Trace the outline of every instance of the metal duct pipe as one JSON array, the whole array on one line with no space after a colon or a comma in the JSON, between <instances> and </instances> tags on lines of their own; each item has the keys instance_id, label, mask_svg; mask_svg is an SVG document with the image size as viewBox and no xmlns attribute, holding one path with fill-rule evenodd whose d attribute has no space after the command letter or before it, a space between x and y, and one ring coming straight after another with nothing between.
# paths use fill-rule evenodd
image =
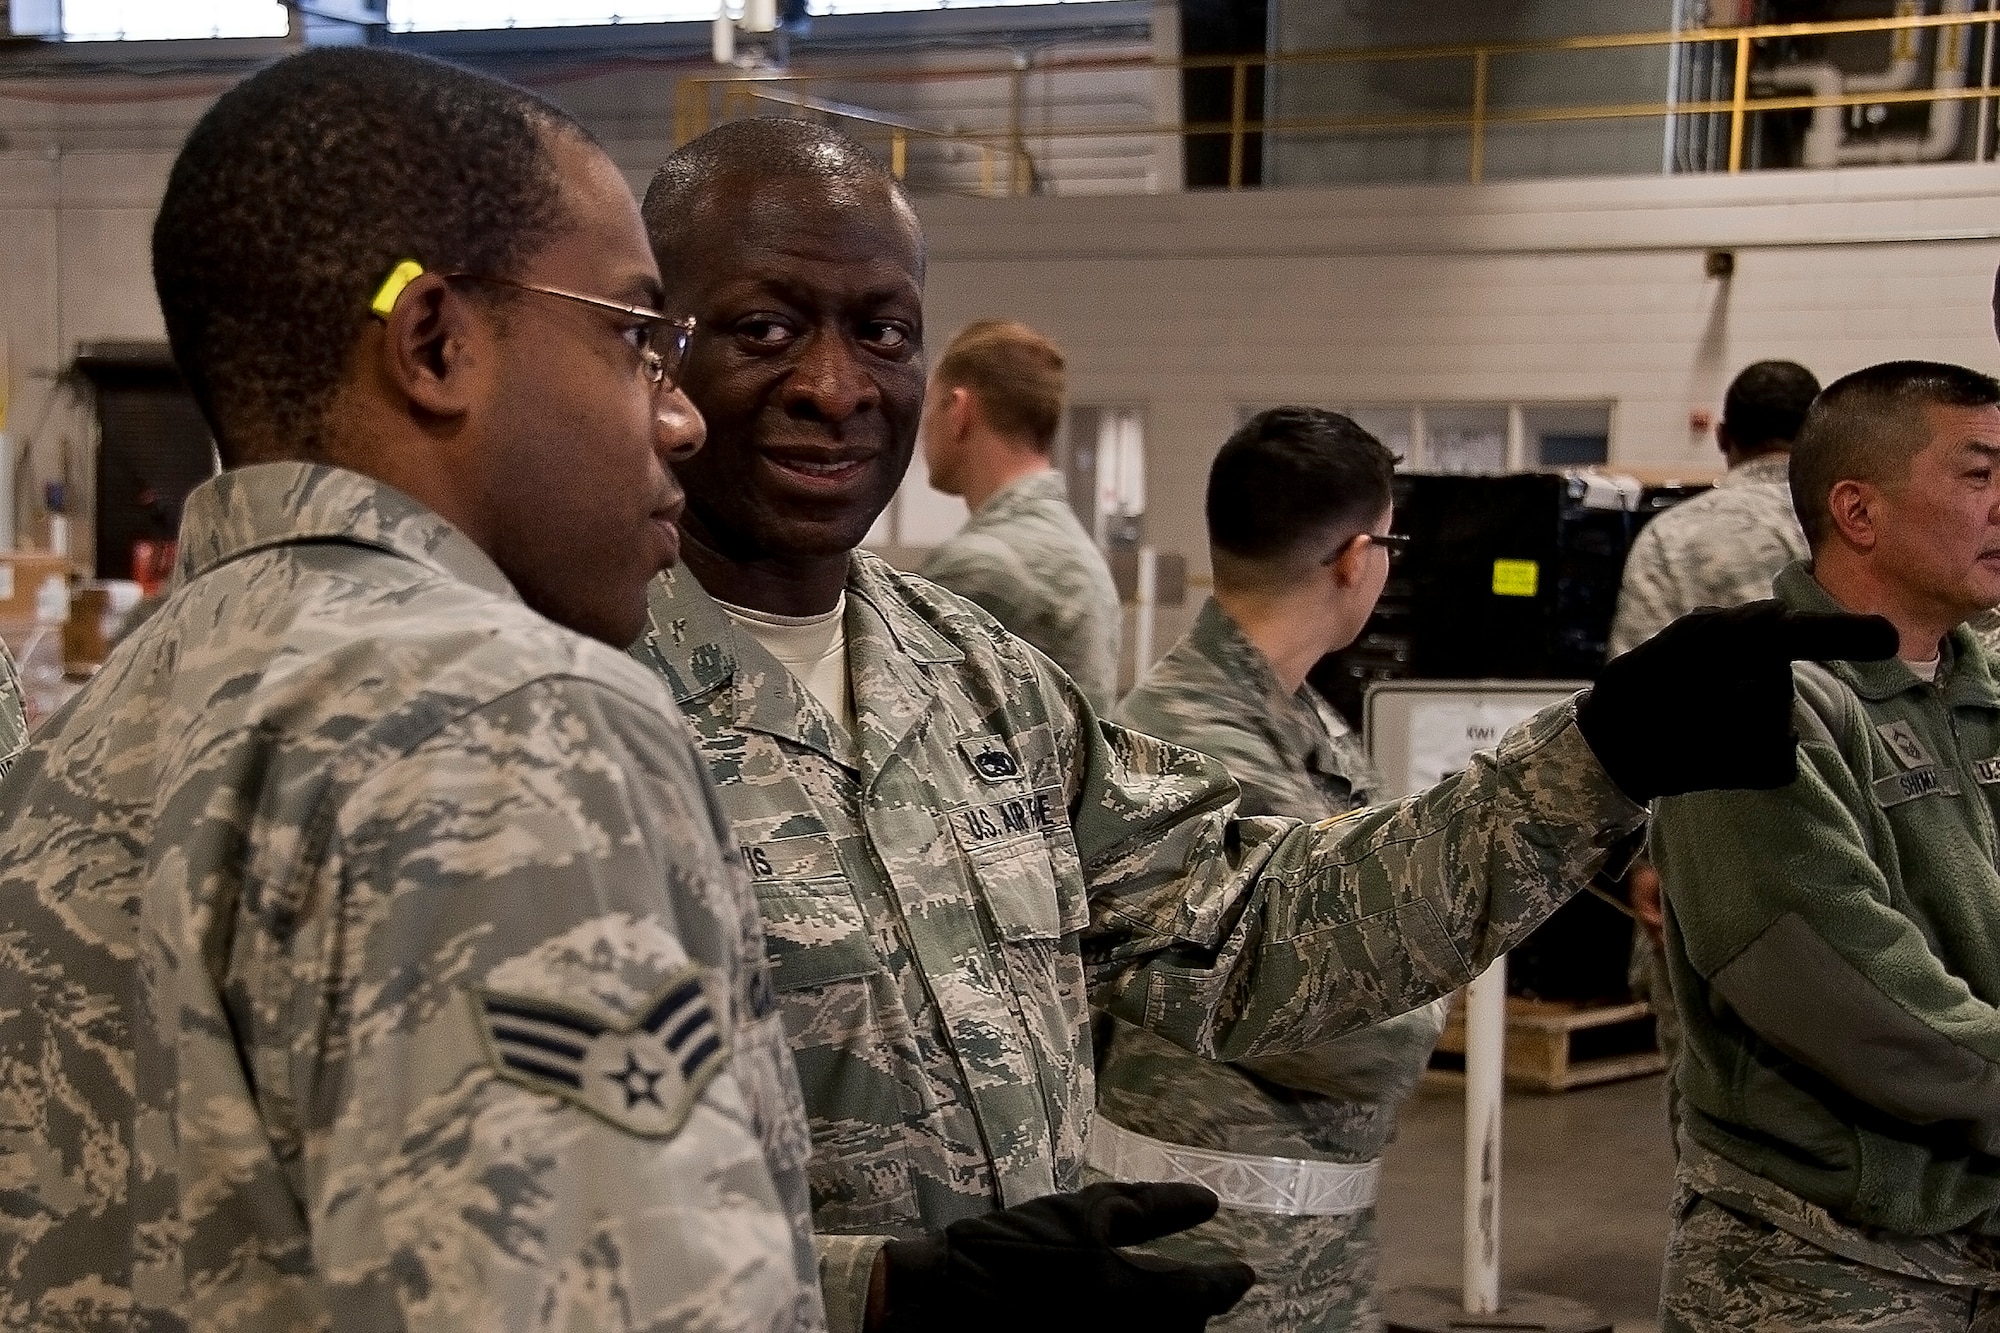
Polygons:
<instances>
[{"instance_id":1,"label":"metal duct pipe","mask_svg":"<svg viewBox=\"0 0 2000 1333\"><path fill-rule=\"evenodd\" d=\"M1843 144L1838 151L1838 162L1844 165L1883 164L1942 161L1950 157L1958 146L1967 103L1961 98L1930 103L1928 127L1923 135L1890 137L1867 143ZM1938 91L1962 90L1967 86L1965 52L1966 27L1949 27L1936 30L1932 87ZM1944 0L1939 12L1949 15L1972 13L1975 0Z\"/></svg>"},{"instance_id":2,"label":"metal duct pipe","mask_svg":"<svg viewBox=\"0 0 2000 1333\"><path fill-rule=\"evenodd\" d=\"M1803 167L1819 169L1848 165L1941 161L1955 152L1963 122L1964 101L1955 99L1930 103L1928 128L1924 135L1891 137L1864 143L1846 143L1845 106L1825 105L1814 107L1800 157ZM1915 30L1898 32L1891 63L1880 71L1851 75L1826 62L1793 64L1770 72L1764 81L1774 90L1804 91L1817 98L1831 98L1854 93L1904 92L1918 87L1921 70ZM1963 26L1937 29L1931 86L1939 90L1960 90L1966 87ZM1975 0L1942 0L1940 14L1971 14ZM1897 0L1896 16L1914 16L1924 9L1919 0Z\"/></svg>"}]
</instances>

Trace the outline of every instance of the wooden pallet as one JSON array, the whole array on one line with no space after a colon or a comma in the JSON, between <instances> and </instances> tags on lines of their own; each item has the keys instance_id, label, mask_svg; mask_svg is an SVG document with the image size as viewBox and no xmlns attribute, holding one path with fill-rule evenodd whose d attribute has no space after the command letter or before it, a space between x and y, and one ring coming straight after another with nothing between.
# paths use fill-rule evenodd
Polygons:
<instances>
[{"instance_id":1,"label":"wooden pallet","mask_svg":"<svg viewBox=\"0 0 2000 1333\"><path fill-rule=\"evenodd\" d=\"M1509 1086L1551 1093L1664 1071L1666 1061L1657 1048L1652 1007L1644 1002L1591 1005L1508 998L1505 1073ZM1456 1001L1432 1060L1432 1068L1463 1070L1465 1038L1462 1002Z\"/></svg>"}]
</instances>

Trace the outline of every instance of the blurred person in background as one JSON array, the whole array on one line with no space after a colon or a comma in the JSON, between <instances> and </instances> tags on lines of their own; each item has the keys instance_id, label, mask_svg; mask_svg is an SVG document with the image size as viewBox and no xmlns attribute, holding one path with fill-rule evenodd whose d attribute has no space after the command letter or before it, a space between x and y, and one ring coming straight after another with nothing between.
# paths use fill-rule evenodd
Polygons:
<instances>
[{"instance_id":1,"label":"blurred person in background","mask_svg":"<svg viewBox=\"0 0 2000 1333\"><path fill-rule=\"evenodd\" d=\"M1099 710L1108 713L1115 699L1123 611L1106 561L1069 504L1066 479L1053 465L1052 452L1065 404L1065 364L1061 352L1044 336L1018 322L987 320L968 325L948 346L931 375L919 437L932 486L964 499L972 513L964 528L935 550L920 570L923 576L978 604L1013 633L1043 652L1065 671Z\"/></svg>"},{"instance_id":2,"label":"blurred person in background","mask_svg":"<svg viewBox=\"0 0 2000 1333\"><path fill-rule=\"evenodd\" d=\"M1765 360L1746 367L1729 385L1715 439L1728 468L1715 487L1656 516L1638 535L1627 558L1607 652L1614 657L1632 649L1678 617L1702 606L1732 606L1772 596L1772 580L1784 566L1807 555L1805 538L1795 514L1788 479L1791 446L1820 387L1812 372L1791 361ZM1633 937L1629 975L1634 994L1648 1001L1654 1011L1658 1043L1670 1070L1679 1052L1679 1028L1666 977L1661 920L1662 879L1651 862L1641 858L1627 875L1628 892L1640 928ZM1677 1092L1670 1074L1665 1088L1669 1138L1678 1132Z\"/></svg>"},{"instance_id":3,"label":"blurred person in background","mask_svg":"<svg viewBox=\"0 0 2000 1333\"><path fill-rule=\"evenodd\" d=\"M1377 802L1383 794L1360 740L1305 677L1317 660L1356 639L1381 594L1399 538L1390 535L1394 455L1352 420L1320 409L1288 407L1261 412L1226 441L1212 465L1205 504L1214 589L1187 635L1154 665L1118 709L1119 722L1221 760L1240 787L1239 813L1319 821ZM1214 1221L1156 1245L1164 1253L1241 1258L1261 1277L1237 1308L1211 1325L1244 1333L1372 1333L1382 1325L1375 1204L1382 1152L1443 1028L1445 1004L1439 1001L1304 1052L1225 1064L1204 1060L1129 1023L1107 1017L1098 1026L1098 1120L1089 1155L1092 1168L1118 1179L1185 1179L1217 1188L1223 1207Z\"/></svg>"}]
</instances>

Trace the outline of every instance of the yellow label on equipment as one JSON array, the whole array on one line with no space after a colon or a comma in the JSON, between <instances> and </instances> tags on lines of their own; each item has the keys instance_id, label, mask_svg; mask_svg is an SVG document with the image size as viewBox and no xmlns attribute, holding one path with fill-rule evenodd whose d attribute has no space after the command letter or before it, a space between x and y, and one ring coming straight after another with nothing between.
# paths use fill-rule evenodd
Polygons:
<instances>
[{"instance_id":1,"label":"yellow label on equipment","mask_svg":"<svg viewBox=\"0 0 2000 1333\"><path fill-rule=\"evenodd\" d=\"M1492 592L1499 596L1532 597L1537 594L1539 583L1539 563L1531 560L1495 559L1493 567Z\"/></svg>"}]
</instances>

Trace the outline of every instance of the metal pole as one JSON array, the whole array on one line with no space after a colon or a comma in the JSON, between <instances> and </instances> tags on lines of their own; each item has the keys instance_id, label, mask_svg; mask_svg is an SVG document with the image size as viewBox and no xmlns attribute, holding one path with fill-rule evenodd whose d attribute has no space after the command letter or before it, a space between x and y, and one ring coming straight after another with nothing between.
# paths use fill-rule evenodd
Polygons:
<instances>
[{"instance_id":1,"label":"metal pole","mask_svg":"<svg viewBox=\"0 0 2000 1333\"><path fill-rule=\"evenodd\" d=\"M1502 1095L1504 1082L1506 966L1504 954L1467 988L1464 1001L1466 1016L1466 1136L1464 1161L1463 1308L1471 1316L1497 1315L1501 1310L1499 1260Z\"/></svg>"},{"instance_id":2,"label":"metal pole","mask_svg":"<svg viewBox=\"0 0 2000 1333\"><path fill-rule=\"evenodd\" d=\"M1671 30L1676 39L1669 47L1669 62L1667 76L1667 101L1668 109L1664 122L1661 174L1673 174L1675 170L1676 142L1679 120L1676 109L1680 94L1685 45L1677 39L1683 26L1685 0L1674 0L1671 16Z\"/></svg>"},{"instance_id":3,"label":"metal pole","mask_svg":"<svg viewBox=\"0 0 2000 1333\"><path fill-rule=\"evenodd\" d=\"M1485 156L1485 125L1488 95L1489 67L1489 53L1484 47L1474 53L1474 78L1470 157L1470 181L1476 185L1483 180Z\"/></svg>"},{"instance_id":4,"label":"metal pole","mask_svg":"<svg viewBox=\"0 0 2000 1333\"><path fill-rule=\"evenodd\" d=\"M1229 188L1233 191L1242 189L1245 149L1244 143L1247 95L1247 61L1240 57L1233 62L1231 128L1229 163Z\"/></svg>"},{"instance_id":5,"label":"metal pole","mask_svg":"<svg viewBox=\"0 0 2000 1333\"><path fill-rule=\"evenodd\" d=\"M1992 110L1991 98L1982 98L1979 103L1977 126L1975 161L1983 162L1987 159ZM1989 23L1984 27L1981 88L1984 92L1991 88L1994 68L1994 49L1997 32L1994 24ZM1987 11L1991 15L2000 5L2000 0L1988 0Z\"/></svg>"},{"instance_id":6,"label":"metal pole","mask_svg":"<svg viewBox=\"0 0 2000 1333\"><path fill-rule=\"evenodd\" d=\"M1142 677L1152 664L1157 600L1157 550L1149 544L1137 549L1135 610L1134 623L1134 679Z\"/></svg>"},{"instance_id":7,"label":"metal pole","mask_svg":"<svg viewBox=\"0 0 2000 1333\"><path fill-rule=\"evenodd\" d=\"M1009 154L1009 172L1008 195L1023 193L1021 163L1027 156L1024 143L1024 84L1028 58L1024 52L1016 51L1013 56L1009 84L1008 138Z\"/></svg>"},{"instance_id":8,"label":"metal pole","mask_svg":"<svg viewBox=\"0 0 2000 1333\"><path fill-rule=\"evenodd\" d=\"M1750 37L1746 34L1737 36L1731 116L1728 169L1731 174L1739 173L1741 169L1746 113L1747 89L1750 61Z\"/></svg>"},{"instance_id":9,"label":"metal pole","mask_svg":"<svg viewBox=\"0 0 2000 1333\"><path fill-rule=\"evenodd\" d=\"M901 127L894 127L891 134L891 165L892 173L898 180L905 179L907 171L908 131Z\"/></svg>"}]
</instances>

